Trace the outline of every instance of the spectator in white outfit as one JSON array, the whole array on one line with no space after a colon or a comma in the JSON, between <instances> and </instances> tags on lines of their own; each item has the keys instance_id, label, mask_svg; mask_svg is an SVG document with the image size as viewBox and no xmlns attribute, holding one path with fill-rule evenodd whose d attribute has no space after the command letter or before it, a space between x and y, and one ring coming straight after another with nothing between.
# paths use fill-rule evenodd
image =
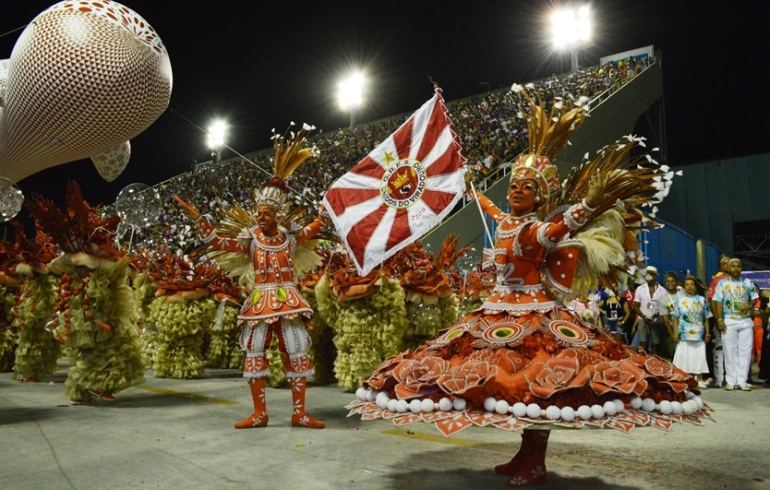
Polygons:
<instances>
[{"instance_id":1,"label":"spectator in white outfit","mask_svg":"<svg viewBox=\"0 0 770 490\"><path fill-rule=\"evenodd\" d=\"M717 284L713 299L715 309L714 314L717 319L717 328L723 332L723 344L725 368L726 390L738 389L751 392L751 388L747 382L747 376L750 365L753 336L753 322L750 315L754 302L758 297L754 283L748 279L741 278L742 268L740 260L733 257L728 263L727 271L729 275Z\"/></svg>"},{"instance_id":2,"label":"spectator in white outfit","mask_svg":"<svg viewBox=\"0 0 770 490\"><path fill-rule=\"evenodd\" d=\"M643 284L636 289L633 307L637 314L639 319L638 326L638 339L641 347L646 349L648 340L651 340L652 355L660 355L661 347L664 337L664 325L660 310L662 297L665 295L666 291L661 285L657 283L658 272L656 267L652 266L647 266L645 273L645 284Z\"/></svg>"}]
</instances>

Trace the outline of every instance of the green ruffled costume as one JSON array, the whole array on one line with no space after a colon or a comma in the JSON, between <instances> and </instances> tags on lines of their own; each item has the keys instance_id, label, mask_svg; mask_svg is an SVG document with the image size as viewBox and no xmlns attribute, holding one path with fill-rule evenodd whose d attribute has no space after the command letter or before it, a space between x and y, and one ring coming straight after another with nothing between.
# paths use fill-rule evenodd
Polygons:
<instances>
[{"instance_id":1,"label":"green ruffled costume","mask_svg":"<svg viewBox=\"0 0 770 490\"><path fill-rule=\"evenodd\" d=\"M339 386L353 392L374 370L384 359L399 352L402 348L404 336L408 325L404 291L398 280L385 277L381 278L381 285L371 296L340 302L331 288L329 275L323 275L316 287L316 296L319 314L334 329L335 335L334 342L337 348L337 355L334 365L334 369Z\"/></svg>"},{"instance_id":2,"label":"green ruffled costume","mask_svg":"<svg viewBox=\"0 0 770 490\"><path fill-rule=\"evenodd\" d=\"M155 289L147 271L135 275L132 280L134 292L134 296L139 316L139 324L141 332L142 346L142 355L145 367L152 368L160 345L160 335L156 326L151 319L150 305L154 299L154 295Z\"/></svg>"},{"instance_id":3,"label":"green ruffled costume","mask_svg":"<svg viewBox=\"0 0 770 490\"><path fill-rule=\"evenodd\" d=\"M53 374L57 368L57 361L61 354L61 344L47 325L50 321L56 305L56 277L52 274L46 274L34 273L33 277L25 277L16 310L17 314L13 324L19 328L18 345L14 370L16 379L20 381L40 381L44 376Z\"/></svg>"},{"instance_id":4,"label":"green ruffled costume","mask_svg":"<svg viewBox=\"0 0 770 490\"><path fill-rule=\"evenodd\" d=\"M223 298L218 304L214 318L207 328L210 338L210 342L206 354L206 365L211 368L226 369L242 369L245 355L239 344L240 329L237 323L237 316L239 312L239 307Z\"/></svg>"},{"instance_id":5,"label":"green ruffled costume","mask_svg":"<svg viewBox=\"0 0 770 490\"><path fill-rule=\"evenodd\" d=\"M3 311L0 313L5 315L7 326L0 326L0 372L5 372L9 371L13 368L16 344L16 334L11 325L13 318L13 307L15 302L16 288L11 288L2 284L0 287L0 307Z\"/></svg>"},{"instance_id":6,"label":"green ruffled costume","mask_svg":"<svg viewBox=\"0 0 770 490\"><path fill-rule=\"evenodd\" d=\"M117 262L104 259L94 271L84 266L73 266L66 253L54 261L56 269L65 271L71 279L70 290L74 291L82 285L85 289L69 297L69 322L66 322L65 312L60 313L56 320L56 334L65 340L64 351L71 364L68 377L65 382L67 395L73 400L89 400L93 398L92 392L113 394L144 382L144 368L141 355L141 343L137 326L138 317L132 289L129 284L127 261L122 260ZM95 321L108 326L108 331L86 318L86 314L92 314ZM89 297L88 311L84 309L84 297ZM59 294L60 299L64 290L60 289Z\"/></svg>"},{"instance_id":7,"label":"green ruffled costume","mask_svg":"<svg viewBox=\"0 0 770 490\"><path fill-rule=\"evenodd\" d=\"M160 336L160 345L153 366L155 370L154 377L163 378L189 379L202 377L205 372L205 364L203 354L203 336L205 327L212 322L216 313L217 304L212 299L203 299L183 300L176 302L170 302L166 296L159 296L150 305L151 321L156 324Z\"/></svg>"}]
</instances>

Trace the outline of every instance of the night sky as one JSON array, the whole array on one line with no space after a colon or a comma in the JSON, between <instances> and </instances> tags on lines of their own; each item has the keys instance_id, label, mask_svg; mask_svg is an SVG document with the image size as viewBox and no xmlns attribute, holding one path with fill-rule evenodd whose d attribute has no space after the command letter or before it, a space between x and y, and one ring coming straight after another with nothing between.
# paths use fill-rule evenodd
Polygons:
<instances>
[{"instance_id":1,"label":"night sky","mask_svg":"<svg viewBox=\"0 0 770 490\"><path fill-rule=\"evenodd\" d=\"M338 109L336 102L337 83L351 68L360 67L369 79L365 106L357 120L368 121L415 110L433 94L428 75L441 84L447 102L482 92L489 88L508 87L514 82L525 82L567 70L569 58L551 52L548 18L555 2L485 0L460 2L410 1L368 2L339 0L332 2L217 0L127 0L123 3L144 17L157 30L169 52L175 79L169 109L150 128L132 140L132 158L126 170L116 181L105 183L88 160L58 166L25 179L18 184L27 197L34 191L61 202L68 177L80 182L90 203L111 203L124 186L138 182L153 185L190 169L192 164L210 159L203 133L180 115L205 128L216 116L225 119L231 127L227 143L242 153L270 147L271 127L281 131L292 121L312 123L326 132L349 124L349 114ZM599 57L652 44L662 52L669 163L676 166L769 152L767 79L770 33L766 27L768 8L764 1L639 1L613 0L592 3L595 24L593 44L581 53L581 65L597 65ZM0 35L22 26L55 1L50 0L0 0ZM0 59L9 58L20 31L0 37ZM225 149L223 158L235 156Z\"/></svg>"}]
</instances>

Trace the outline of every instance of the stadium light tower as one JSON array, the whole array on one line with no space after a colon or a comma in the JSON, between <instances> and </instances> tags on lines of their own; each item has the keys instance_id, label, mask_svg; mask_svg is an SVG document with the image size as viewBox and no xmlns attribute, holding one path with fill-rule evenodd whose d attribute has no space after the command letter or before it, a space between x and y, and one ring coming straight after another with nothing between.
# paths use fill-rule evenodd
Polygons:
<instances>
[{"instance_id":1,"label":"stadium light tower","mask_svg":"<svg viewBox=\"0 0 770 490\"><path fill-rule=\"evenodd\" d=\"M215 163L219 163L221 160L221 150L225 143L225 135L227 127L223 121L216 121L210 125L207 132L207 145L212 151L212 159Z\"/></svg>"},{"instance_id":2,"label":"stadium light tower","mask_svg":"<svg viewBox=\"0 0 770 490\"><path fill-rule=\"evenodd\" d=\"M356 110L363 104L363 95L364 77L359 73L355 73L339 84L338 100L341 108L350 111L350 127L354 127Z\"/></svg>"},{"instance_id":3,"label":"stadium light tower","mask_svg":"<svg viewBox=\"0 0 770 490\"><path fill-rule=\"evenodd\" d=\"M554 13L551 18L554 46L558 49L564 50L570 52L571 64L571 68L574 72L579 66L578 59L578 53L580 48L588 43L591 37L591 11L589 5L584 5L579 7L567 7Z\"/></svg>"}]
</instances>

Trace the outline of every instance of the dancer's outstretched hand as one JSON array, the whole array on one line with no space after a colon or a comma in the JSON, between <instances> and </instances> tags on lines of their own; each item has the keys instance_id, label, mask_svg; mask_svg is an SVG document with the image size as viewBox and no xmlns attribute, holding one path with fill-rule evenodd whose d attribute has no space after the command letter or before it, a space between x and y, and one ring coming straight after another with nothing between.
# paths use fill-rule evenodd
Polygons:
<instances>
[{"instance_id":1,"label":"dancer's outstretched hand","mask_svg":"<svg viewBox=\"0 0 770 490\"><path fill-rule=\"evenodd\" d=\"M600 205L605 201L606 197L605 191L609 180L609 174L603 175L596 173L591 179L589 183L589 189L585 199L587 207L594 208Z\"/></svg>"},{"instance_id":2,"label":"dancer's outstretched hand","mask_svg":"<svg viewBox=\"0 0 770 490\"><path fill-rule=\"evenodd\" d=\"M174 194L174 198L187 214L192 218L196 219L201 215L193 206L189 204L176 194Z\"/></svg>"}]
</instances>

